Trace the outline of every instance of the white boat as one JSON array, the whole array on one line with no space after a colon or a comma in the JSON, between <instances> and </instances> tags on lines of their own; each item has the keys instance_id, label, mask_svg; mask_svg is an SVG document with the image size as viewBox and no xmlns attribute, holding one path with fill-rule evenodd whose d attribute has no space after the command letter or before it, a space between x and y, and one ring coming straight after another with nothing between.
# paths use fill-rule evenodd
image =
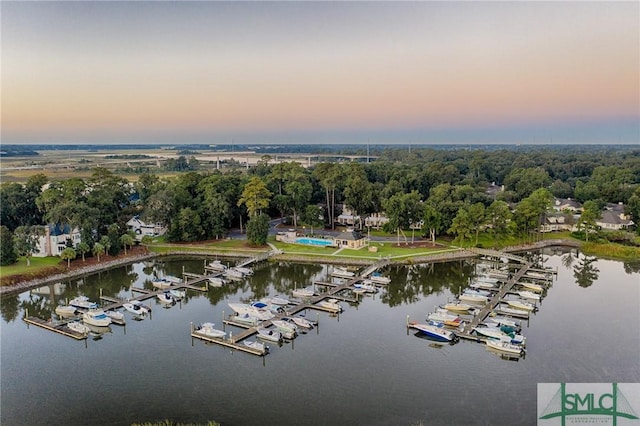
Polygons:
<instances>
[{"instance_id":1,"label":"white boat","mask_svg":"<svg viewBox=\"0 0 640 426\"><path fill-rule=\"evenodd\" d=\"M295 323L282 320L271 320L272 324L280 331L284 333L296 333L297 331L297 326Z\"/></svg>"},{"instance_id":2,"label":"white boat","mask_svg":"<svg viewBox=\"0 0 640 426\"><path fill-rule=\"evenodd\" d=\"M308 288L304 288L300 289L294 289L291 294L295 297L302 298L308 298L314 296L315 294L313 290Z\"/></svg>"},{"instance_id":3,"label":"white boat","mask_svg":"<svg viewBox=\"0 0 640 426\"><path fill-rule=\"evenodd\" d=\"M523 290L525 291L517 291L518 295L523 298L526 299L537 301L540 301L540 295L533 293L534 292Z\"/></svg>"},{"instance_id":4,"label":"white boat","mask_svg":"<svg viewBox=\"0 0 640 426\"><path fill-rule=\"evenodd\" d=\"M512 308L511 307L502 305L502 306L497 307L497 310L504 315L525 316L529 317L530 311Z\"/></svg>"},{"instance_id":5,"label":"white boat","mask_svg":"<svg viewBox=\"0 0 640 426\"><path fill-rule=\"evenodd\" d=\"M432 339L439 341L448 342L454 342L458 339L455 333L449 330L446 330L443 325L434 322L430 322L427 324L421 324L412 322L409 323L409 327L417 330L421 333Z\"/></svg>"},{"instance_id":6,"label":"white boat","mask_svg":"<svg viewBox=\"0 0 640 426\"><path fill-rule=\"evenodd\" d=\"M180 278L170 275L165 275L163 279L173 284L182 284L183 282L184 281Z\"/></svg>"},{"instance_id":7,"label":"white boat","mask_svg":"<svg viewBox=\"0 0 640 426\"><path fill-rule=\"evenodd\" d=\"M79 321L72 321L67 324L68 328L73 331L81 334L86 335L91 331L89 327L87 325L83 324Z\"/></svg>"},{"instance_id":8,"label":"white boat","mask_svg":"<svg viewBox=\"0 0 640 426\"><path fill-rule=\"evenodd\" d=\"M76 308L72 306L70 306L58 305L55 309L55 313L61 317L65 318L66 317L72 317L76 315Z\"/></svg>"},{"instance_id":9,"label":"white boat","mask_svg":"<svg viewBox=\"0 0 640 426\"><path fill-rule=\"evenodd\" d=\"M546 280L550 279L549 275L545 273L536 272L532 271L528 271L523 275L526 277L542 280Z\"/></svg>"},{"instance_id":10,"label":"white boat","mask_svg":"<svg viewBox=\"0 0 640 426\"><path fill-rule=\"evenodd\" d=\"M123 325L125 322L124 314L121 312L113 310L108 310L106 311L105 312L105 316L106 315L111 319L112 323Z\"/></svg>"},{"instance_id":11,"label":"white boat","mask_svg":"<svg viewBox=\"0 0 640 426\"><path fill-rule=\"evenodd\" d=\"M378 272L373 272L369 278L373 283L385 285L389 284L392 280L389 278L384 276Z\"/></svg>"},{"instance_id":12,"label":"white boat","mask_svg":"<svg viewBox=\"0 0 640 426\"><path fill-rule=\"evenodd\" d=\"M444 308L450 311L457 312L467 312L473 309L474 309L474 307L468 304L459 302L451 302L443 305L443 309Z\"/></svg>"},{"instance_id":13,"label":"white boat","mask_svg":"<svg viewBox=\"0 0 640 426\"><path fill-rule=\"evenodd\" d=\"M225 331L214 328L214 323L209 322L205 322L200 325L194 330L194 334L210 338L223 338L227 335Z\"/></svg>"},{"instance_id":14,"label":"white boat","mask_svg":"<svg viewBox=\"0 0 640 426\"><path fill-rule=\"evenodd\" d=\"M229 268L218 260L216 260L211 262L207 265L208 268L213 270L222 272Z\"/></svg>"},{"instance_id":15,"label":"white boat","mask_svg":"<svg viewBox=\"0 0 640 426\"><path fill-rule=\"evenodd\" d=\"M152 283L153 287L161 289L166 289L172 286L172 284L171 282L164 279L156 279L158 280L153 280Z\"/></svg>"},{"instance_id":16,"label":"white boat","mask_svg":"<svg viewBox=\"0 0 640 426\"><path fill-rule=\"evenodd\" d=\"M222 287L225 283L224 279L223 279L219 277L209 277L209 282L212 286L217 287Z\"/></svg>"},{"instance_id":17,"label":"white boat","mask_svg":"<svg viewBox=\"0 0 640 426\"><path fill-rule=\"evenodd\" d=\"M231 303L227 303L231 309L239 315L243 315L246 314L257 319L262 321L271 319L275 316L274 313L267 309L261 309L257 307L246 304L240 303Z\"/></svg>"},{"instance_id":18,"label":"white boat","mask_svg":"<svg viewBox=\"0 0 640 426\"><path fill-rule=\"evenodd\" d=\"M475 281L470 284L470 287L477 289L493 290L497 291L498 289L497 285L496 284L479 281Z\"/></svg>"},{"instance_id":19,"label":"white boat","mask_svg":"<svg viewBox=\"0 0 640 426\"><path fill-rule=\"evenodd\" d=\"M186 296L186 291L177 290L175 289L171 289L170 291L169 289L169 294L176 300L181 300L185 298Z\"/></svg>"},{"instance_id":20,"label":"white boat","mask_svg":"<svg viewBox=\"0 0 640 426\"><path fill-rule=\"evenodd\" d=\"M276 305L271 303L265 302L261 300L262 301L251 302L250 306L261 311L268 311L274 313L284 313L284 308L280 305Z\"/></svg>"},{"instance_id":21,"label":"white boat","mask_svg":"<svg viewBox=\"0 0 640 426\"><path fill-rule=\"evenodd\" d=\"M88 297L84 296L78 296L70 301L69 304L71 306L82 309L97 309L98 307L97 303L90 301Z\"/></svg>"},{"instance_id":22,"label":"white boat","mask_svg":"<svg viewBox=\"0 0 640 426\"><path fill-rule=\"evenodd\" d=\"M438 308L436 311L427 315L427 320L439 322L452 327L458 327L462 323L462 319L457 315L450 314L448 310L443 308Z\"/></svg>"},{"instance_id":23,"label":"white boat","mask_svg":"<svg viewBox=\"0 0 640 426\"><path fill-rule=\"evenodd\" d=\"M531 312L536 310L536 306L530 303L518 300L504 300L508 305L516 309L527 311Z\"/></svg>"},{"instance_id":24,"label":"white boat","mask_svg":"<svg viewBox=\"0 0 640 426\"><path fill-rule=\"evenodd\" d=\"M334 268L332 272L331 273L332 276L342 278L351 278L355 276L355 274L354 273L343 268Z\"/></svg>"},{"instance_id":25,"label":"white boat","mask_svg":"<svg viewBox=\"0 0 640 426\"><path fill-rule=\"evenodd\" d=\"M464 293L459 296L459 300L466 302L478 304L488 303L488 297L483 295L475 294Z\"/></svg>"},{"instance_id":26,"label":"white boat","mask_svg":"<svg viewBox=\"0 0 640 426\"><path fill-rule=\"evenodd\" d=\"M262 302L275 305L284 306L288 305L291 302L287 299L279 296L275 296L269 298L269 297L261 299Z\"/></svg>"},{"instance_id":27,"label":"white boat","mask_svg":"<svg viewBox=\"0 0 640 426\"><path fill-rule=\"evenodd\" d=\"M269 347L262 342L254 341L250 341L244 340L243 342L245 346L257 350L263 354L269 353Z\"/></svg>"},{"instance_id":28,"label":"white boat","mask_svg":"<svg viewBox=\"0 0 640 426\"><path fill-rule=\"evenodd\" d=\"M263 321L247 313L243 313L245 314L236 314L236 315L229 318L233 321L245 324L251 326L255 326L261 323Z\"/></svg>"},{"instance_id":29,"label":"white boat","mask_svg":"<svg viewBox=\"0 0 640 426\"><path fill-rule=\"evenodd\" d=\"M82 317L85 324L101 327L105 327L110 325L112 321L110 317L108 317L102 309L94 309L88 311L84 313Z\"/></svg>"},{"instance_id":30,"label":"white boat","mask_svg":"<svg viewBox=\"0 0 640 426\"><path fill-rule=\"evenodd\" d=\"M500 317L487 317L486 321L494 324L498 326L503 325L504 325L516 328L521 328L521 324L519 322L512 320L508 318Z\"/></svg>"},{"instance_id":31,"label":"white boat","mask_svg":"<svg viewBox=\"0 0 640 426\"><path fill-rule=\"evenodd\" d=\"M312 322L304 318L300 317L283 317L282 320L294 323L297 326L301 328L309 329L313 329L314 325Z\"/></svg>"},{"instance_id":32,"label":"white boat","mask_svg":"<svg viewBox=\"0 0 640 426\"><path fill-rule=\"evenodd\" d=\"M515 345L505 341L488 339L486 342L487 347L498 351L507 353L511 354L520 355L524 353L524 348L519 345Z\"/></svg>"},{"instance_id":33,"label":"white boat","mask_svg":"<svg viewBox=\"0 0 640 426\"><path fill-rule=\"evenodd\" d=\"M262 339L275 342L279 342L282 340L282 336L280 332L276 330L263 328L258 328L257 330L258 336L256 336Z\"/></svg>"},{"instance_id":34,"label":"white boat","mask_svg":"<svg viewBox=\"0 0 640 426\"><path fill-rule=\"evenodd\" d=\"M330 299L326 300L323 300L317 303L317 305L322 307L332 312L337 313L341 312L343 307L339 304L338 304L336 299Z\"/></svg>"},{"instance_id":35,"label":"white boat","mask_svg":"<svg viewBox=\"0 0 640 426\"><path fill-rule=\"evenodd\" d=\"M226 270L225 269L224 276L230 279L237 280L241 280L244 278L244 274L234 268L230 268Z\"/></svg>"},{"instance_id":36,"label":"white boat","mask_svg":"<svg viewBox=\"0 0 640 426\"><path fill-rule=\"evenodd\" d=\"M166 304L174 304L175 302L174 298L171 296L169 292L164 292L157 295L157 298L161 303Z\"/></svg>"},{"instance_id":37,"label":"white boat","mask_svg":"<svg viewBox=\"0 0 640 426\"><path fill-rule=\"evenodd\" d=\"M473 329L477 334L487 338L489 340L498 340L506 342L511 344L515 344L524 342L524 337L518 334L510 335L505 333L496 327L477 327Z\"/></svg>"},{"instance_id":38,"label":"white boat","mask_svg":"<svg viewBox=\"0 0 640 426\"><path fill-rule=\"evenodd\" d=\"M365 291L366 292L373 293L377 293L379 289L368 280L366 280L361 283L355 283L354 286L355 289L361 289Z\"/></svg>"},{"instance_id":39,"label":"white boat","mask_svg":"<svg viewBox=\"0 0 640 426\"><path fill-rule=\"evenodd\" d=\"M486 296L490 296L491 294L491 292L486 290L472 289L465 289L464 292L466 294L472 294Z\"/></svg>"},{"instance_id":40,"label":"white boat","mask_svg":"<svg viewBox=\"0 0 640 426\"><path fill-rule=\"evenodd\" d=\"M540 293L542 293L544 289L544 287L540 285L528 282L518 282L519 285L524 287L530 290Z\"/></svg>"},{"instance_id":41,"label":"white boat","mask_svg":"<svg viewBox=\"0 0 640 426\"><path fill-rule=\"evenodd\" d=\"M239 272L243 274L243 276L252 276L253 274L253 270L249 268L237 266L232 269L234 269Z\"/></svg>"},{"instance_id":42,"label":"white boat","mask_svg":"<svg viewBox=\"0 0 640 426\"><path fill-rule=\"evenodd\" d=\"M122 305L124 309L131 313L135 315L144 316L150 311L140 303L129 302Z\"/></svg>"}]
</instances>

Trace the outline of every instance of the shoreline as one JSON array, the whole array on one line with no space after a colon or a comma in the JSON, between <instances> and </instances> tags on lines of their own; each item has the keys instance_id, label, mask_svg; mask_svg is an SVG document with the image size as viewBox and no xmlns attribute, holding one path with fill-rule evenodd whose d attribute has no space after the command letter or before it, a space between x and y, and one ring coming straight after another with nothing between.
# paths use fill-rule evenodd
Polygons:
<instances>
[{"instance_id":1,"label":"shoreline","mask_svg":"<svg viewBox=\"0 0 640 426\"><path fill-rule=\"evenodd\" d=\"M59 281L68 280L92 274L106 270L146 260L168 257L191 257L195 256L210 257L216 256L237 258L252 256L245 253L214 253L194 250L192 251L180 251L161 253L149 252L115 259L107 262L90 265L70 271L0 287L0 296L18 293ZM388 258L390 264L414 264L453 261L475 257L479 255L464 248L460 248L455 252L437 253L430 255L414 257L404 257L400 259ZM555 239L553 240L545 240L534 243L506 247L499 250L508 253L513 253L531 250L537 250L554 246L580 248L581 244L575 240ZM337 258L321 257L320 263L344 265L355 265L360 266L374 264L375 261L356 258L343 257ZM283 253L272 256L268 261L284 261L302 263L318 263L318 257Z\"/></svg>"}]
</instances>

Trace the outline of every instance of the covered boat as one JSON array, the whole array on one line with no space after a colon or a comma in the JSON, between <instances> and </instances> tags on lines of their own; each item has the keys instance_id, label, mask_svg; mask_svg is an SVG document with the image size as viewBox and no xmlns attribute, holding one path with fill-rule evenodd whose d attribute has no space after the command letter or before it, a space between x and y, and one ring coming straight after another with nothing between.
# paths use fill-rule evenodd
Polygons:
<instances>
[{"instance_id":1,"label":"covered boat","mask_svg":"<svg viewBox=\"0 0 640 426\"><path fill-rule=\"evenodd\" d=\"M332 312L337 313L341 312L342 311L342 307L338 302L336 299L330 299L326 300L323 300L317 303L317 305L322 307Z\"/></svg>"},{"instance_id":2,"label":"covered boat","mask_svg":"<svg viewBox=\"0 0 640 426\"><path fill-rule=\"evenodd\" d=\"M331 273L332 276L342 278L351 278L355 276L355 274L354 273L343 268L334 268L332 272Z\"/></svg>"},{"instance_id":3,"label":"covered boat","mask_svg":"<svg viewBox=\"0 0 640 426\"><path fill-rule=\"evenodd\" d=\"M460 295L459 298L462 301L471 303L480 304L487 303L488 301L488 297L484 295L467 293L465 292Z\"/></svg>"},{"instance_id":4,"label":"covered boat","mask_svg":"<svg viewBox=\"0 0 640 426\"><path fill-rule=\"evenodd\" d=\"M207 268L211 269L215 271L219 271L221 272L225 271L228 267L220 261L218 260L214 260L207 265Z\"/></svg>"},{"instance_id":5,"label":"covered boat","mask_svg":"<svg viewBox=\"0 0 640 426\"><path fill-rule=\"evenodd\" d=\"M194 330L194 334L196 334L204 337L213 338L223 338L227 335L225 331L214 328L215 323L206 322L201 324Z\"/></svg>"},{"instance_id":6,"label":"covered boat","mask_svg":"<svg viewBox=\"0 0 640 426\"><path fill-rule=\"evenodd\" d=\"M76 308L72 306L70 306L58 305L55 309L55 313L61 317L72 317L76 315Z\"/></svg>"},{"instance_id":7,"label":"covered boat","mask_svg":"<svg viewBox=\"0 0 640 426\"><path fill-rule=\"evenodd\" d=\"M71 306L82 309L97 309L98 307L97 303L90 301L88 297L84 296L78 296L70 301L69 304Z\"/></svg>"},{"instance_id":8,"label":"covered boat","mask_svg":"<svg viewBox=\"0 0 640 426\"><path fill-rule=\"evenodd\" d=\"M67 327L74 332L86 335L91 331L89 327L79 321L72 321L67 324Z\"/></svg>"},{"instance_id":9,"label":"covered boat","mask_svg":"<svg viewBox=\"0 0 640 426\"><path fill-rule=\"evenodd\" d=\"M84 322L87 324L96 326L101 327L105 327L110 325L112 321L110 317L108 317L102 309L93 309L84 313L82 317Z\"/></svg>"},{"instance_id":10,"label":"covered boat","mask_svg":"<svg viewBox=\"0 0 640 426\"><path fill-rule=\"evenodd\" d=\"M300 289L294 289L291 294L295 297L303 298L307 298L311 297L315 295L315 292L311 289L307 288L304 288Z\"/></svg>"},{"instance_id":11,"label":"covered boat","mask_svg":"<svg viewBox=\"0 0 640 426\"><path fill-rule=\"evenodd\" d=\"M215 287L222 287L225 283L224 279L219 277L210 277L208 278L210 285L211 285Z\"/></svg>"},{"instance_id":12,"label":"covered boat","mask_svg":"<svg viewBox=\"0 0 640 426\"><path fill-rule=\"evenodd\" d=\"M181 300L186 297L186 291L181 290L171 289L170 291L169 289L169 294L176 300Z\"/></svg>"},{"instance_id":13,"label":"covered boat","mask_svg":"<svg viewBox=\"0 0 640 426\"><path fill-rule=\"evenodd\" d=\"M385 285L389 284L391 281L391 279L385 276L378 272L373 272L369 278L373 283Z\"/></svg>"},{"instance_id":14,"label":"covered boat","mask_svg":"<svg viewBox=\"0 0 640 426\"><path fill-rule=\"evenodd\" d=\"M112 323L123 325L125 322L124 314L121 312L114 310L108 310L106 311L105 312L105 316L106 315L111 319Z\"/></svg>"},{"instance_id":15,"label":"covered boat","mask_svg":"<svg viewBox=\"0 0 640 426\"><path fill-rule=\"evenodd\" d=\"M244 340L243 342L245 346L250 347L248 348L254 349L262 353L262 354L266 354L269 353L269 347L262 342L254 341L250 341Z\"/></svg>"},{"instance_id":16,"label":"covered boat","mask_svg":"<svg viewBox=\"0 0 640 426\"><path fill-rule=\"evenodd\" d=\"M503 302L505 302L510 306L516 309L532 312L538 309L533 304L526 302L518 300L506 300Z\"/></svg>"},{"instance_id":17,"label":"covered boat","mask_svg":"<svg viewBox=\"0 0 640 426\"><path fill-rule=\"evenodd\" d=\"M523 347L519 345L515 345L505 341L497 340L490 340L492 339L486 341L487 348L490 348L502 352L510 354L518 355L522 355L525 351Z\"/></svg>"},{"instance_id":18,"label":"covered boat","mask_svg":"<svg viewBox=\"0 0 640 426\"><path fill-rule=\"evenodd\" d=\"M533 283L529 282L518 282L518 286L519 285L529 290L534 291L538 293L542 293L544 291L544 287L538 284Z\"/></svg>"},{"instance_id":19,"label":"covered boat","mask_svg":"<svg viewBox=\"0 0 640 426\"><path fill-rule=\"evenodd\" d=\"M537 294L530 291L524 290L522 291L517 291L518 295L523 298L536 301L540 301L541 297Z\"/></svg>"}]
</instances>

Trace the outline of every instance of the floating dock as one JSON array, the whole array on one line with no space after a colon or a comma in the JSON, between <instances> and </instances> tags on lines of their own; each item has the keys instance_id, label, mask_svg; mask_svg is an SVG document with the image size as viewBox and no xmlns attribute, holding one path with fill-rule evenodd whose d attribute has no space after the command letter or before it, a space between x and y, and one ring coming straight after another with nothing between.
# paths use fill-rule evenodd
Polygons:
<instances>
[{"instance_id":1,"label":"floating dock","mask_svg":"<svg viewBox=\"0 0 640 426\"><path fill-rule=\"evenodd\" d=\"M86 334L79 333L67 327L67 324L72 321L57 322L47 321L39 318L26 316L28 317L23 317L23 321L30 325L34 325L59 334L76 339L77 340L82 340L87 338Z\"/></svg>"}]
</instances>

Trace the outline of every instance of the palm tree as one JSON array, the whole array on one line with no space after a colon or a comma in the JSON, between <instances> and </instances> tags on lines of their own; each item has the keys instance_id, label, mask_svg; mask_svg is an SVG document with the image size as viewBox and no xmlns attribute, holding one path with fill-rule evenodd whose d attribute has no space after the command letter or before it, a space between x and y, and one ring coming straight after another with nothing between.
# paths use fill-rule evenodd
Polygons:
<instances>
[{"instance_id":1,"label":"palm tree","mask_svg":"<svg viewBox=\"0 0 640 426\"><path fill-rule=\"evenodd\" d=\"M67 266L69 269L70 265L70 260L75 259L77 255L76 251L72 248L68 247L62 251L60 255L61 259L66 260L67 260Z\"/></svg>"},{"instance_id":2,"label":"palm tree","mask_svg":"<svg viewBox=\"0 0 640 426\"><path fill-rule=\"evenodd\" d=\"M127 246L132 247L134 243L134 240L132 236L128 234L124 234L120 237L120 241L124 248L125 254L126 256L127 254Z\"/></svg>"},{"instance_id":3,"label":"palm tree","mask_svg":"<svg viewBox=\"0 0 640 426\"><path fill-rule=\"evenodd\" d=\"M105 252L105 247L104 245L100 243L96 243L93 248L92 253L98 258L98 262L100 262L100 255L104 254Z\"/></svg>"}]
</instances>

